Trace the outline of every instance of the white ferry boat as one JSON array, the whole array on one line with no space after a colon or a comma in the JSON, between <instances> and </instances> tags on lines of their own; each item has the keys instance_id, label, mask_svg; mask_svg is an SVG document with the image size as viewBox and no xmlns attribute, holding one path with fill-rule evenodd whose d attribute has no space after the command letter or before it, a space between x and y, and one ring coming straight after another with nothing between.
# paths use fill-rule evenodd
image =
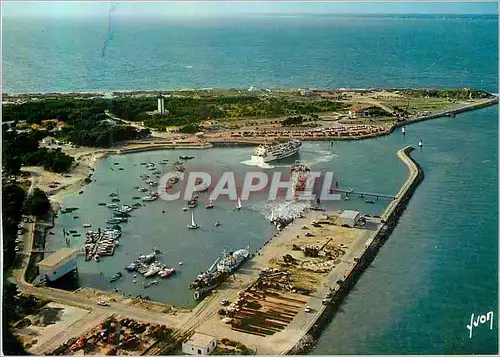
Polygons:
<instances>
[{"instance_id":1,"label":"white ferry boat","mask_svg":"<svg viewBox=\"0 0 500 357\"><path fill-rule=\"evenodd\" d=\"M294 140L284 142L276 142L274 143L261 145L254 149L252 156L252 160L262 161L266 163L269 162L282 159L293 155L297 153L302 145L301 141Z\"/></svg>"}]
</instances>

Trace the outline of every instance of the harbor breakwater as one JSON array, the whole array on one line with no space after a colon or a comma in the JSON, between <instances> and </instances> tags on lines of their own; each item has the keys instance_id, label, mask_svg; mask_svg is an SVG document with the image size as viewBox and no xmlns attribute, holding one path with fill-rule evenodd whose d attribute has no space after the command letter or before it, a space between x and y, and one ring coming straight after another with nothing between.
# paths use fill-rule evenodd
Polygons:
<instances>
[{"instance_id":1,"label":"harbor breakwater","mask_svg":"<svg viewBox=\"0 0 500 357\"><path fill-rule=\"evenodd\" d=\"M346 274L344 281L338 281L335 287L331 289L333 295L329 303L320 310L315 321L307 332L296 345L284 354L293 355L303 354L310 350L325 328L332 320L344 299L355 284L365 269L372 263L380 248L386 241L397 224L399 218L403 213L408 203L416 189L424 178L424 173L420 165L411 157L411 153L415 148L408 146L398 151L398 156L408 168L410 173L407 179L399 191L396 197L389 205L381 217L382 223L365 244L365 248L357 261Z\"/></svg>"},{"instance_id":2,"label":"harbor breakwater","mask_svg":"<svg viewBox=\"0 0 500 357\"><path fill-rule=\"evenodd\" d=\"M473 103L465 106L447 110L432 114L427 115L420 117L411 119L404 121L398 122L391 127L390 132L391 133L396 129L400 127L408 125L417 123L423 121L445 117L452 115L463 113L469 111L475 110L498 104L499 99L498 95L494 97L477 103Z\"/></svg>"}]
</instances>

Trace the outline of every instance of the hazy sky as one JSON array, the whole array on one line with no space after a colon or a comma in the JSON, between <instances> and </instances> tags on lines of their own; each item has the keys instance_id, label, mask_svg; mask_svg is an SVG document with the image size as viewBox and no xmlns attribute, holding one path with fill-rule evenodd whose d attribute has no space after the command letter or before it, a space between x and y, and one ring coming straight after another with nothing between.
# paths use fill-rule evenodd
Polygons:
<instances>
[{"instance_id":1,"label":"hazy sky","mask_svg":"<svg viewBox=\"0 0 500 357\"><path fill-rule=\"evenodd\" d=\"M416 2L391 1L387 2L363 2L359 1L341 2L314 2L310 1L296 2L275 1L271 2L248 1L244 2L232 2L219 0L208 2L182 1L172 2L118 2L116 12L126 16L173 16L177 17L186 16L194 17L203 16L224 16L240 14L279 14L302 13L307 14L364 13L443 14L498 14L498 2L492 2ZM16 16L35 17L105 16L115 2L75 2L37 1L28 2L10 1L3 0L2 5L2 16L9 17Z\"/></svg>"}]
</instances>

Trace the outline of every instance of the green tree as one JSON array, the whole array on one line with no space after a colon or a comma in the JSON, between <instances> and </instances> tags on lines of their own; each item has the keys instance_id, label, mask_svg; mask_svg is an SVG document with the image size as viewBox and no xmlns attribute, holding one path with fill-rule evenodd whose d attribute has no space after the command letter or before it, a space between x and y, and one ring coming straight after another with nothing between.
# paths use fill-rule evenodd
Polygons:
<instances>
[{"instance_id":1,"label":"green tree","mask_svg":"<svg viewBox=\"0 0 500 357\"><path fill-rule=\"evenodd\" d=\"M38 188L35 188L32 194L28 197L27 204L27 208L29 213L35 216L40 217L45 215L50 212L51 207L50 202L45 192Z\"/></svg>"}]
</instances>

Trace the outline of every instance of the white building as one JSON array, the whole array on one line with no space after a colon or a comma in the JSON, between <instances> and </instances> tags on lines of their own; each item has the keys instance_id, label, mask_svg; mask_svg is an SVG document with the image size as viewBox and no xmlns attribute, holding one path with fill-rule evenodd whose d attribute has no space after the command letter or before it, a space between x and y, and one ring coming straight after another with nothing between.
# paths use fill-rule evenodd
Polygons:
<instances>
[{"instance_id":1,"label":"white building","mask_svg":"<svg viewBox=\"0 0 500 357\"><path fill-rule=\"evenodd\" d=\"M163 96L159 96L158 99L158 109L159 114L163 115L165 113L164 98Z\"/></svg>"},{"instance_id":2,"label":"white building","mask_svg":"<svg viewBox=\"0 0 500 357\"><path fill-rule=\"evenodd\" d=\"M72 248L61 248L49 256L38 263L39 271L40 276L45 278L49 281L54 281L65 275L70 272L77 270L77 250Z\"/></svg>"},{"instance_id":3,"label":"white building","mask_svg":"<svg viewBox=\"0 0 500 357\"><path fill-rule=\"evenodd\" d=\"M341 225L346 225L350 227L354 227L359 220L360 218L360 212L356 211L346 210L344 210L342 214L339 216L339 220Z\"/></svg>"},{"instance_id":4,"label":"white building","mask_svg":"<svg viewBox=\"0 0 500 357\"><path fill-rule=\"evenodd\" d=\"M190 338L182 343L182 352L186 354L193 355L208 355L213 352L217 345L216 338L211 336L199 333L194 333Z\"/></svg>"},{"instance_id":5,"label":"white building","mask_svg":"<svg viewBox=\"0 0 500 357\"><path fill-rule=\"evenodd\" d=\"M54 145L58 143L58 141L53 137L46 137L42 139L41 142L44 145Z\"/></svg>"}]
</instances>

